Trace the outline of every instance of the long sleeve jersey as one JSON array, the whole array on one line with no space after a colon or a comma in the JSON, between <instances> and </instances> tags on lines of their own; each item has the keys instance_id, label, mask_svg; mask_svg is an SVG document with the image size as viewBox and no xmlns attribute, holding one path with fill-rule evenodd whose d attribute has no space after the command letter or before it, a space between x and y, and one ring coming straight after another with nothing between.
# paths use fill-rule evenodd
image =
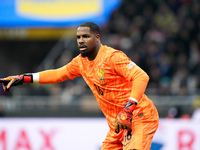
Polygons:
<instances>
[{"instance_id":1,"label":"long sleeve jersey","mask_svg":"<svg viewBox=\"0 0 200 150\"><path fill-rule=\"evenodd\" d=\"M137 116L140 112L145 113L145 107L151 107L152 103L150 99L144 94L149 78L147 74L121 51L112 48L102 44L96 57L93 61L89 61L87 57L83 57L79 55L72 60L71 62L60 68L56 69L39 72L38 82L42 84L56 83L64 81L68 79L73 79L77 77L82 76L85 81L88 85L92 91L101 109L107 120L109 127L114 130L114 121L117 115L123 108L126 102L130 97L138 101L138 104L135 111L133 116Z\"/></svg>"}]
</instances>

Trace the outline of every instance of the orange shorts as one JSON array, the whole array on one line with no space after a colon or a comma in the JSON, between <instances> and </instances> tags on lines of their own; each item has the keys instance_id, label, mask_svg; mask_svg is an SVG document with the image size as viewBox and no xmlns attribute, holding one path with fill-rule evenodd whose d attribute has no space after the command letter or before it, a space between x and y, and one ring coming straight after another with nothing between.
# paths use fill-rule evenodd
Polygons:
<instances>
[{"instance_id":1,"label":"orange shorts","mask_svg":"<svg viewBox=\"0 0 200 150\"><path fill-rule=\"evenodd\" d=\"M101 148L101 150L135 150L133 149L140 150L150 150L151 145L153 138L154 135L158 127L159 122L159 118L157 110L153 105L153 109L151 106L151 116L146 116L143 113L137 116L133 116L132 127L132 132L130 133L129 134L126 130L122 131L118 134L116 134L113 130L109 130L109 131Z\"/></svg>"}]
</instances>

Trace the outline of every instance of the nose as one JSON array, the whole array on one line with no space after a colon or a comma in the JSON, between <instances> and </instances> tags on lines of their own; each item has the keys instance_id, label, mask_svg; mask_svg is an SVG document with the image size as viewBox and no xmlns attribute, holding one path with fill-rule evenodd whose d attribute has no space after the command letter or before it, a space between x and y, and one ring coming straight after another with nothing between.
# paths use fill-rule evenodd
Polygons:
<instances>
[{"instance_id":1,"label":"nose","mask_svg":"<svg viewBox=\"0 0 200 150\"><path fill-rule=\"evenodd\" d=\"M84 40L81 36L78 40L78 43L84 43Z\"/></svg>"}]
</instances>

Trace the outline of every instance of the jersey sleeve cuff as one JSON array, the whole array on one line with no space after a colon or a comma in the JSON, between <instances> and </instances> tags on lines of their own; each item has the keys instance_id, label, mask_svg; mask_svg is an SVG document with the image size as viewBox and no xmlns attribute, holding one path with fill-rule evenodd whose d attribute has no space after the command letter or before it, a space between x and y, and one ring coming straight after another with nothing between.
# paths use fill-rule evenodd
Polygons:
<instances>
[{"instance_id":1,"label":"jersey sleeve cuff","mask_svg":"<svg viewBox=\"0 0 200 150\"><path fill-rule=\"evenodd\" d=\"M33 73L33 83L39 83L39 73Z\"/></svg>"}]
</instances>

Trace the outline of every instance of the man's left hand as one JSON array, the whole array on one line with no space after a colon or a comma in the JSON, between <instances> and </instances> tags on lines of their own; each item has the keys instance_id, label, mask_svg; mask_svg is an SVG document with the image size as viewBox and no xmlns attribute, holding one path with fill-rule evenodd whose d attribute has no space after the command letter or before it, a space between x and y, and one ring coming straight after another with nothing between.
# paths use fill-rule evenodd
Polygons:
<instances>
[{"instance_id":1,"label":"man's left hand","mask_svg":"<svg viewBox=\"0 0 200 150\"><path fill-rule=\"evenodd\" d=\"M130 131L132 130L132 121L131 123L132 119L132 113L127 112L124 110L120 112L117 116L115 120L115 132L118 133L120 132L120 130L128 129L126 130Z\"/></svg>"},{"instance_id":2,"label":"man's left hand","mask_svg":"<svg viewBox=\"0 0 200 150\"><path fill-rule=\"evenodd\" d=\"M117 116L115 120L115 124L114 122L115 128L115 132L118 133L120 132L120 130L128 129L126 130L131 131L132 129L132 113L135 108L137 104L136 102L129 99L123 109Z\"/></svg>"}]
</instances>

